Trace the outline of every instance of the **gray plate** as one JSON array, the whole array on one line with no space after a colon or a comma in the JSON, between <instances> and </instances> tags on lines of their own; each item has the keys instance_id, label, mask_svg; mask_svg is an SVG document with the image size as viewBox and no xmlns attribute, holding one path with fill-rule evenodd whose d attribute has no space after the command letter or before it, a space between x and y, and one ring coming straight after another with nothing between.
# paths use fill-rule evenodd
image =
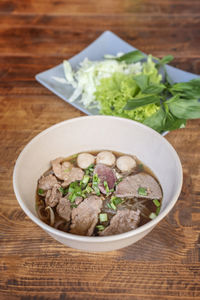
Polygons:
<instances>
[{"instance_id":1,"label":"gray plate","mask_svg":"<svg viewBox=\"0 0 200 300\"><path fill-rule=\"evenodd\" d=\"M120 52L126 53L137 49L132 46L123 40L113 33L109 31L105 31L104 33L81 52L70 59L69 60L73 68L77 68L78 64L86 57L90 60L102 60L105 54L110 54L115 55ZM65 83L61 83L55 80L54 77L65 78L62 64L59 65L36 75L36 80L39 82L59 97L61 98L83 112L89 115L96 115L100 112L96 109L89 109L84 107L83 104L76 100L72 103L68 101L73 92L73 87ZM174 82L184 82L199 77L195 74L180 70L171 66L166 66L168 74Z\"/></svg>"}]
</instances>

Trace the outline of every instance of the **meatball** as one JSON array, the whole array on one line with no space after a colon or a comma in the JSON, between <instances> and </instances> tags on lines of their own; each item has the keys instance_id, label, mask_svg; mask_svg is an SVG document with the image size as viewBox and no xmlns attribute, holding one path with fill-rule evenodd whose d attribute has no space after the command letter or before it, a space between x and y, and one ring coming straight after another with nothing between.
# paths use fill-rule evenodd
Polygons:
<instances>
[{"instance_id":1,"label":"meatball","mask_svg":"<svg viewBox=\"0 0 200 300\"><path fill-rule=\"evenodd\" d=\"M130 173L136 166L136 162L134 158L130 156L126 155L119 157L116 162L117 168L123 173Z\"/></svg>"},{"instance_id":2,"label":"meatball","mask_svg":"<svg viewBox=\"0 0 200 300\"><path fill-rule=\"evenodd\" d=\"M96 163L99 164L103 164L111 167L112 166L116 165L115 164L116 159L114 154L112 152L108 151L103 151L99 152L96 159Z\"/></svg>"},{"instance_id":3,"label":"meatball","mask_svg":"<svg viewBox=\"0 0 200 300\"><path fill-rule=\"evenodd\" d=\"M88 168L92 163L93 165L95 161L95 157L92 154L88 153L80 153L77 158L77 163L78 167L81 167L79 168L84 169Z\"/></svg>"}]
</instances>

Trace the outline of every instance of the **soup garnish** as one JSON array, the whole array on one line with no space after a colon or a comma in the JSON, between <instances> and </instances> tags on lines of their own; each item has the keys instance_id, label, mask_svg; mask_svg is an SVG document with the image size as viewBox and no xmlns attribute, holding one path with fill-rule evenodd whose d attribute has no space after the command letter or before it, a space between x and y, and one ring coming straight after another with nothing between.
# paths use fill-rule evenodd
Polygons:
<instances>
[{"instance_id":1,"label":"soup garnish","mask_svg":"<svg viewBox=\"0 0 200 300\"><path fill-rule=\"evenodd\" d=\"M159 183L149 168L142 163L134 156L105 150L106 151L97 151L80 153L67 158L57 158L51 161L51 168L47 171L39 178L37 187L36 206L38 214L41 220L57 229L74 234L90 236L105 236L123 233L134 229L152 220L159 214L162 201L162 190Z\"/></svg>"}]
</instances>

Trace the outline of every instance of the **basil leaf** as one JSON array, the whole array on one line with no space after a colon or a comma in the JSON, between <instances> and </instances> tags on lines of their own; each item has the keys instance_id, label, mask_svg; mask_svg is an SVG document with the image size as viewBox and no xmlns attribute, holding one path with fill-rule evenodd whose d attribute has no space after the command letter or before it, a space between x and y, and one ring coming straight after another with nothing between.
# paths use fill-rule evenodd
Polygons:
<instances>
[{"instance_id":1,"label":"basil leaf","mask_svg":"<svg viewBox=\"0 0 200 300\"><path fill-rule=\"evenodd\" d=\"M191 99L198 98L199 100L200 96L200 78L196 78L198 79L194 79L188 82L183 82L174 84L172 88L171 86L170 92L173 94L179 93L183 98L187 98Z\"/></svg>"},{"instance_id":2,"label":"basil leaf","mask_svg":"<svg viewBox=\"0 0 200 300\"><path fill-rule=\"evenodd\" d=\"M180 128L184 128L186 124L186 120L184 119L179 119L177 118L169 112L166 117L165 123L164 130L169 131L170 131Z\"/></svg>"},{"instance_id":3,"label":"basil leaf","mask_svg":"<svg viewBox=\"0 0 200 300\"><path fill-rule=\"evenodd\" d=\"M139 74L141 75L134 76L134 81L135 79L136 83L142 91L146 89L148 86L149 78L148 76L144 74Z\"/></svg>"},{"instance_id":4,"label":"basil leaf","mask_svg":"<svg viewBox=\"0 0 200 300\"><path fill-rule=\"evenodd\" d=\"M126 106L125 105L124 110L131 110L136 108L139 107L149 104L155 103L159 103L160 99L160 97L156 95L155 96L153 95L147 95L149 96L144 96L139 98L135 98L128 100Z\"/></svg>"},{"instance_id":5,"label":"basil leaf","mask_svg":"<svg viewBox=\"0 0 200 300\"><path fill-rule=\"evenodd\" d=\"M156 66L158 69L166 64L167 64L173 60L175 58L171 55L167 55L165 56L161 59L155 57L153 58L157 61Z\"/></svg>"},{"instance_id":6,"label":"basil leaf","mask_svg":"<svg viewBox=\"0 0 200 300\"><path fill-rule=\"evenodd\" d=\"M119 57L115 58L116 60L122 62L120 61L124 61L128 64L137 62L143 59L146 56L143 53L138 50L134 51L133 51L125 54Z\"/></svg>"},{"instance_id":7,"label":"basil leaf","mask_svg":"<svg viewBox=\"0 0 200 300\"><path fill-rule=\"evenodd\" d=\"M161 132L165 130L164 125L165 125L166 115L165 111L164 111L161 107L158 111L151 116L144 120L143 124L144 124L150 127L159 132Z\"/></svg>"},{"instance_id":8,"label":"basil leaf","mask_svg":"<svg viewBox=\"0 0 200 300\"><path fill-rule=\"evenodd\" d=\"M171 112L174 115L178 118L187 119L195 119L200 118L200 100L194 99L189 100L183 99L179 99L179 100L171 102L168 105Z\"/></svg>"},{"instance_id":9,"label":"basil leaf","mask_svg":"<svg viewBox=\"0 0 200 300\"><path fill-rule=\"evenodd\" d=\"M161 65L166 64L167 64L173 60L175 58L171 55L167 55L163 57L159 62L159 64L163 64Z\"/></svg>"},{"instance_id":10,"label":"basil leaf","mask_svg":"<svg viewBox=\"0 0 200 300\"><path fill-rule=\"evenodd\" d=\"M150 85L143 90L143 93L146 94L159 94L166 88L165 85L161 84L152 84Z\"/></svg>"}]
</instances>

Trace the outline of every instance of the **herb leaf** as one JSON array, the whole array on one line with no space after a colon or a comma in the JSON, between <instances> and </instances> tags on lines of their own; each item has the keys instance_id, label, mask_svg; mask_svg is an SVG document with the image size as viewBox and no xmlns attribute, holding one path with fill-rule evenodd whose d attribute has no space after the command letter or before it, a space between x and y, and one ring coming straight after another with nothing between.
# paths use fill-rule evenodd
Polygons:
<instances>
[{"instance_id":1,"label":"herb leaf","mask_svg":"<svg viewBox=\"0 0 200 300\"><path fill-rule=\"evenodd\" d=\"M192 99L196 98L199 99L200 97L200 78L196 78L198 79L194 79L188 82L182 82L174 84L169 91L173 94L177 94L177 93L184 98Z\"/></svg>"},{"instance_id":2,"label":"herb leaf","mask_svg":"<svg viewBox=\"0 0 200 300\"><path fill-rule=\"evenodd\" d=\"M124 110L131 110L145 105L155 103L159 103L160 99L160 97L156 95L148 95L146 96L146 95L139 98L135 98L128 100L126 106L125 105Z\"/></svg>"},{"instance_id":3,"label":"herb leaf","mask_svg":"<svg viewBox=\"0 0 200 300\"><path fill-rule=\"evenodd\" d=\"M143 53L138 50L134 51L133 51L125 54L119 57L115 58L116 60L122 62L120 61L124 61L128 64L133 63L135 63L143 59L146 56Z\"/></svg>"},{"instance_id":4,"label":"herb leaf","mask_svg":"<svg viewBox=\"0 0 200 300\"><path fill-rule=\"evenodd\" d=\"M166 117L166 113L161 107L158 111L151 116L144 120L143 124L144 124L150 127L159 132L161 132L165 130L165 126L164 128Z\"/></svg>"},{"instance_id":5,"label":"herb leaf","mask_svg":"<svg viewBox=\"0 0 200 300\"><path fill-rule=\"evenodd\" d=\"M143 90L143 93L146 94L159 94L166 88L165 85L161 84L152 84L150 85Z\"/></svg>"},{"instance_id":6,"label":"herb leaf","mask_svg":"<svg viewBox=\"0 0 200 300\"><path fill-rule=\"evenodd\" d=\"M172 114L178 118L183 119L195 119L200 118L200 101L196 99L187 100L185 99L179 99L179 100L172 102L168 104L170 110Z\"/></svg>"},{"instance_id":7,"label":"herb leaf","mask_svg":"<svg viewBox=\"0 0 200 300\"><path fill-rule=\"evenodd\" d=\"M135 76L134 75L134 80L135 80L137 85L138 85L141 90L142 91L146 89L149 83L149 79L148 75L144 74L140 74Z\"/></svg>"},{"instance_id":8,"label":"herb leaf","mask_svg":"<svg viewBox=\"0 0 200 300\"><path fill-rule=\"evenodd\" d=\"M160 61L159 59L159 64L162 65L167 64L173 60L175 58L171 55L168 55L164 56Z\"/></svg>"},{"instance_id":9,"label":"herb leaf","mask_svg":"<svg viewBox=\"0 0 200 300\"><path fill-rule=\"evenodd\" d=\"M180 119L171 114L171 112L168 112L166 116L165 124L164 126L164 130L169 131L181 128L184 128L186 125L186 120L184 119Z\"/></svg>"}]
</instances>

